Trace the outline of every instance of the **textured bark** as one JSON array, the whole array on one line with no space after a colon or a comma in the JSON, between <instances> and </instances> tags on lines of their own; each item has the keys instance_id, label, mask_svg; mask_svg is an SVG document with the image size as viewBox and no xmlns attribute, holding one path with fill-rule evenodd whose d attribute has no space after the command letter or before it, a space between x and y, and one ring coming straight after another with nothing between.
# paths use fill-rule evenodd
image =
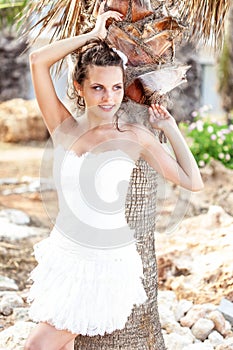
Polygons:
<instances>
[{"instance_id":1,"label":"textured bark","mask_svg":"<svg viewBox=\"0 0 233 350\"><path fill-rule=\"evenodd\" d=\"M86 336L77 336L75 344L75 350L143 350L165 350L164 340L162 334L157 305L157 268L154 239L156 206L157 174L144 160L140 158L132 172L127 195L125 207L125 214L129 226L135 229L135 237L137 240L137 249L142 259L144 276L143 284L148 296L147 302L138 307L134 307L130 316L123 330L117 330L110 334L103 336L96 336L92 337Z\"/></svg>"}]
</instances>

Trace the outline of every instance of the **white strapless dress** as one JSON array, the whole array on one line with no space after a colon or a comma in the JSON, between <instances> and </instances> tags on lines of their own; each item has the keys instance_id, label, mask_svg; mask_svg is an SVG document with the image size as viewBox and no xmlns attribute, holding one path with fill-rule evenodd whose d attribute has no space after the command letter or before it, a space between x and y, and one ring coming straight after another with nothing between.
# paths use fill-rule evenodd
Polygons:
<instances>
[{"instance_id":1,"label":"white strapless dress","mask_svg":"<svg viewBox=\"0 0 233 350\"><path fill-rule=\"evenodd\" d=\"M54 159L53 174L58 196L59 210L54 227L47 238L34 245L34 254L38 263L29 276L33 283L29 291L27 299L30 304L29 313L30 318L36 322L42 321L54 325L57 329L68 330L73 333L91 336L110 333L118 329L123 329L134 305L139 306L148 299L143 284L143 268L141 258L136 248L136 241L134 237L134 230L130 229L125 218L125 203L130 176L135 164L123 151L119 150L108 151L98 154L87 152L79 157L74 151L67 151L63 146L59 145L54 149Z\"/></svg>"}]
</instances>

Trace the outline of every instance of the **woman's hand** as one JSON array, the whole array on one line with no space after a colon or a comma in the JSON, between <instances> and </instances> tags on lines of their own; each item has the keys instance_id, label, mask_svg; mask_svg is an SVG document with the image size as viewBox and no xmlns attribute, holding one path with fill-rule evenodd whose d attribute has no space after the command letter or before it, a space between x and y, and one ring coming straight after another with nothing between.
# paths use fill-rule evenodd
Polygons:
<instances>
[{"instance_id":1,"label":"woman's hand","mask_svg":"<svg viewBox=\"0 0 233 350\"><path fill-rule=\"evenodd\" d=\"M154 129L158 129L163 131L167 128L165 127L171 125L173 126L176 125L176 122L172 115L168 112L166 108L158 104L151 104L151 105L149 108L149 120L151 124Z\"/></svg>"},{"instance_id":2,"label":"woman's hand","mask_svg":"<svg viewBox=\"0 0 233 350\"><path fill-rule=\"evenodd\" d=\"M103 1L100 6L96 22L94 29L92 30L92 34L93 34L99 38L101 39L105 39L107 35L106 23L108 19L112 18L113 19L117 21L121 21L123 16L122 14L116 11L109 10L109 11L104 12L105 1Z\"/></svg>"}]
</instances>

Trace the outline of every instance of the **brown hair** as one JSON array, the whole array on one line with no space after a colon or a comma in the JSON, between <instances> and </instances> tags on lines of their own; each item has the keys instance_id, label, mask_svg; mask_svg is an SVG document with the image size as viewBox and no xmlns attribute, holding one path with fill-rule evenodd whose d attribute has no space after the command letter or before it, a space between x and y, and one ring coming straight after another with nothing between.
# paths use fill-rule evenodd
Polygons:
<instances>
[{"instance_id":1,"label":"brown hair","mask_svg":"<svg viewBox=\"0 0 233 350\"><path fill-rule=\"evenodd\" d=\"M79 96L74 86L73 82L76 81L81 85L88 76L88 66L102 66L100 67L112 66L121 67L123 74L123 81L125 81L125 74L123 60L113 48L108 45L107 42L101 39L93 39L88 41L85 45L77 51L75 67L73 71L72 80L72 93L67 95L71 98L76 98L77 102L78 108L82 110L85 108L85 103L83 97ZM118 126L118 121L119 117L116 113L116 119L115 123L117 130L121 131ZM127 100L124 95L123 101Z\"/></svg>"}]
</instances>

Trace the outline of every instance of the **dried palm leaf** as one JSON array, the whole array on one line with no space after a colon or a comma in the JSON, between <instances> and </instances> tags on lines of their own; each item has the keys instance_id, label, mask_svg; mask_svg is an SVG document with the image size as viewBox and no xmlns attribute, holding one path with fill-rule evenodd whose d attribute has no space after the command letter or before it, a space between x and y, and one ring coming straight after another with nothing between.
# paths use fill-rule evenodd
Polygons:
<instances>
[{"instance_id":1,"label":"dried palm leaf","mask_svg":"<svg viewBox=\"0 0 233 350\"><path fill-rule=\"evenodd\" d=\"M142 46L138 45L138 43L134 40L124 31L115 25L111 25L109 28L108 33L107 40L114 46L118 49L125 53L125 54L128 58L128 62L131 66L135 66L153 63L157 60L158 61L156 54L151 53L151 55L150 55L146 52Z\"/></svg>"},{"instance_id":2,"label":"dried palm leaf","mask_svg":"<svg viewBox=\"0 0 233 350\"><path fill-rule=\"evenodd\" d=\"M131 23L124 26L124 31L128 33L134 37L140 38L141 37L142 37L140 30L133 24Z\"/></svg>"},{"instance_id":3,"label":"dried palm leaf","mask_svg":"<svg viewBox=\"0 0 233 350\"><path fill-rule=\"evenodd\" d=\"M157 34L150 38L144 40L144 43L148 45L152 48L154 53L158 56L161 57L167 49L171 47L172 45L171 37L171 33L168 31L164 31L161 33Z\"/></svg>"},{"instance_id":4,"label":"dried palm leaf","mask_svg":"<svg viewBox=\"0 0 233 350\"><path fill-rule=\"evenodd\" d=\"M196 40L204 39L205 42L210 39L214 42L216 47L222 38L224 27L225 19L228 12L230 6L231 0L193 0L185 1L183 0L180 4L180 10L181 18L185 19L189 26L191 31L191 37Z\"/></svg>"},{"instance_id":5,"label":"dried palm leaf","mask_svg":"<svg viewBox=\"0 0 233 350\"><path fill-rule=\"evenodd\" d=\"M145 18L146 17L152 14L153 14L153 10L151 6L150 0L135 0L130 3L130 1L128 0L120 0L122 1L116 0L108 0L107 3L107 9L109 9L121 12L126 18L126 20L128 20L131 22L135 22Z\"/></svg>"},{"instance_id":6,"label":"dried palm leaf","mask_svg":"<svg viewBox=\"0 0 233 350\"><path fill-rule=\"evenodd\" d=\"M122 1L116 0L107 0L106 5L106 10L112 10L117 11L121 13L126 17L128 13L129 9L129 0L120 0Z\"/></svg>"},{"instance_id":7,"label":"dried palm leaf","mask_svg":"<svg viewBox=\"0 0 233 350\"><path fill-rule=\"evenodd\" d=\"M42 1L29 2L24 11L24 13L20 21L22 22L26 19L30 18L35 21L35 14L38 18L35 23L28 26L25 30L25 34L29 33L33 34L35 29L40 28L37 32L33 38L29 43L30 46L40 35L44 30L53 32L50 41L51 41L77 35L87 24L85 17L88 13L86 6L89 4L93 3L96 1L70 0L55 0L51 1L47 0L40 0Z\"/></svg>"},{"instance_id":8,"label":"dried palm leaf","mask_svg":"<svg viewBox=\"0 0 233 350\"><path fill-rule=\"evenodd\" d=\"M133 1L132 2L132 22L135 22L140 20L154 13L150 3L150 0L135 0Z\"/></svg>"}]
</instances>

